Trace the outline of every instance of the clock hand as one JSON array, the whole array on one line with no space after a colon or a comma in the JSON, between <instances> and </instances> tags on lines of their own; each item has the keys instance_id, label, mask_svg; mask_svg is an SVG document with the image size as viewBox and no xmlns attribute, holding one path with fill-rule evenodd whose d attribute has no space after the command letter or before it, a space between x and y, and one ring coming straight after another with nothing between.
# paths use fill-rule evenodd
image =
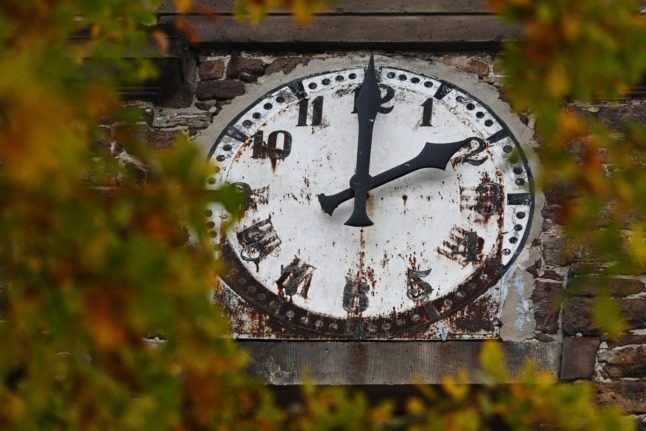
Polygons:
<instances>
[{"instance_id":1,"label":"clock hand","mask_svg":"<svg viewBox=\"0 0 646 431\"><path fill-rule=\"evenodd\" d=\"M374 176L369 190L373 189L388 183L422 168L433 168L445 170L449 161L456 152L467 145L484 142L481 138L472 137L458 142L444 144L426 143L420 153L416 156L408 161ZM323 211L331 215L340 204L352 198L355 192L351 187L338 193L331 195L318 194L318 198Z\"/></svg>"},{"instance_id":2,"label":"clock hand","mask_svg":"<svg viewBox=\"0 0 646 431\"><path fill-rule=\"evenodd\" d=\"M377 83L373 56L371 56L357 100L357 111L359 127L357 150L357 157L355 173L350 180L350 189L354 198L354 205L353 212L345 224L349 226L369 226L373 224L367 214L366 207L368 191L372 188L372 179L369 172L371 147L374 123L380 104L380 93Z\"/></svg>"}]
</instances>

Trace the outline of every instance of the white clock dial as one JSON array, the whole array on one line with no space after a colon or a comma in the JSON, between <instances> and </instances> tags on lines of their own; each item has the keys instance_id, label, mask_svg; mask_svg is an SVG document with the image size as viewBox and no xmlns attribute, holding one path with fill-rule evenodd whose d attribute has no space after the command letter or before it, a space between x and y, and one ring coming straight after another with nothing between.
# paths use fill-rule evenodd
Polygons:
<instances>
[{"instance_id":1,"label":"white clock dial","mask_svg":"<svg viewBox=\"0 0 646 431\"><path fill-rule=\"evenodd\" d=\"M217 239L231 268L224 281L248 303L287 327L344 338L389 337L427 325L460 309L494 285L524 245L533 212L533 188L531 172L522 151L506 125L484 104L450 83L397 68L376 68L381 96L373 130L370 171L373 178L414 158L430 143L457 148L445 168L423 168L370 190L366 209L373 226L359 227L343 225L353 211L353 199L340 203L331 216L322 210L318 194L333 195L346 189L355 171L359 130L355 98L366 71L359 67L302 78L270 91L230 123L214 144L209 157L221 168L211 183L234 182L250 193L250 204L237 226ZM213 206L210 221L216 223L228 214Z\"/></svg>"}]
</instances>

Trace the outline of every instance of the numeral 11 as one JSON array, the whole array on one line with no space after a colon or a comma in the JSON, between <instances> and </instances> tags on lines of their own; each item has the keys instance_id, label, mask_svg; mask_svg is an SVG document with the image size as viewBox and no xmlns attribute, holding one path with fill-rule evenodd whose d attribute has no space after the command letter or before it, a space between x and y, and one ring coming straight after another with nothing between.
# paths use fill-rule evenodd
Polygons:
<instances>
[{"instance_id":1,"label":"numeral 11","mask_svg":"<svg viewBox=\"0 0 646 431\"><path fill-rule=\"evenodd\" d=\"M312 126L317 126L321 125L322 121L323 102L324 102L323 96L319 96L314 98L312 102L313 109L312 118ZM299 103L299 113L298 122L297 126L307 126L307 119L309 107L309 99L302 99Z\"/></svg>"}]
</instances>

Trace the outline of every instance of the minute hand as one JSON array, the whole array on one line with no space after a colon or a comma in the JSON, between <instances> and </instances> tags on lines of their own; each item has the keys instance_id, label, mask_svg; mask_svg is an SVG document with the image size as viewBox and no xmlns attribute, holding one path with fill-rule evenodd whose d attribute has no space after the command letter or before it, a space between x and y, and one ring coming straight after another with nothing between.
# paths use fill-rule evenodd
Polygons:
<instances>
[{"instance_id":1,"label":"minute hand","mask_svg":"<svg viewBox=\"0 0 646 431\"><path fill-rule=\"evenodd\" d=\"M374 60L371 55L356 103L359 129L358 136L356 166L355 173L350 180L350 188L354 197L354 206L352 214L345 224L358 227L372 225L373 223L368 216L366 207L368 194L372 184L372 179L370 175L370 162L373 130L380 103L380 95L374 67Z\"/></svg>"},{"instance_id":2,"label":"minute hand","mask_svg":"<svg viewBox=\"0 0 646 431\"><path fill-rule=\"evenodd\" d=\"M419 154L410 160L383 172L373 177L370 189L376 188L423 168L433 168L445 170L448 163L455 153L462 148L471 144L484 142L480 138L472 137L461 141L443 144L427 143L425 145ZM335 209L342 203L350 199L354 196L354 191L349 188L333 195L327 195L321 194L317 196L323 210L331 216Z\"/></svg>"}]
</instances>

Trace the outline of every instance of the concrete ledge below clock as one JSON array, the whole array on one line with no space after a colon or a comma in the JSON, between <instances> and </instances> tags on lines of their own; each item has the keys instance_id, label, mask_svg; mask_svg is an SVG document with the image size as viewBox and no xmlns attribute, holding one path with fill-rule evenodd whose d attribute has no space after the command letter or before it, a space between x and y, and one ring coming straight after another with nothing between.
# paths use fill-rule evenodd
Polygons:
<instances>
[{"instance_id":1,"label":"concrete ledge below clock","mask_svg":"<svg viewBox=\"0 0 646 431\"><path fill-rule=\"evenodd\" d=\"M248 351L252 359L250 370L252 374L263 376L269 385L299 385L305 380L323 385L400 385L420 383L438 384L444 375L457 373L461 369L469 370L472 384L484 383L479 357L483 341L449 341L445 342L401 341L340 342L294 341L260 341L240 340L239 344ZM560 357L560 343L514 342L503 342L502 346L510 376L510 382L517 379L526 360L532 360L540 370L548 371L557 377Z\"/></svg>"}]
</instances>

